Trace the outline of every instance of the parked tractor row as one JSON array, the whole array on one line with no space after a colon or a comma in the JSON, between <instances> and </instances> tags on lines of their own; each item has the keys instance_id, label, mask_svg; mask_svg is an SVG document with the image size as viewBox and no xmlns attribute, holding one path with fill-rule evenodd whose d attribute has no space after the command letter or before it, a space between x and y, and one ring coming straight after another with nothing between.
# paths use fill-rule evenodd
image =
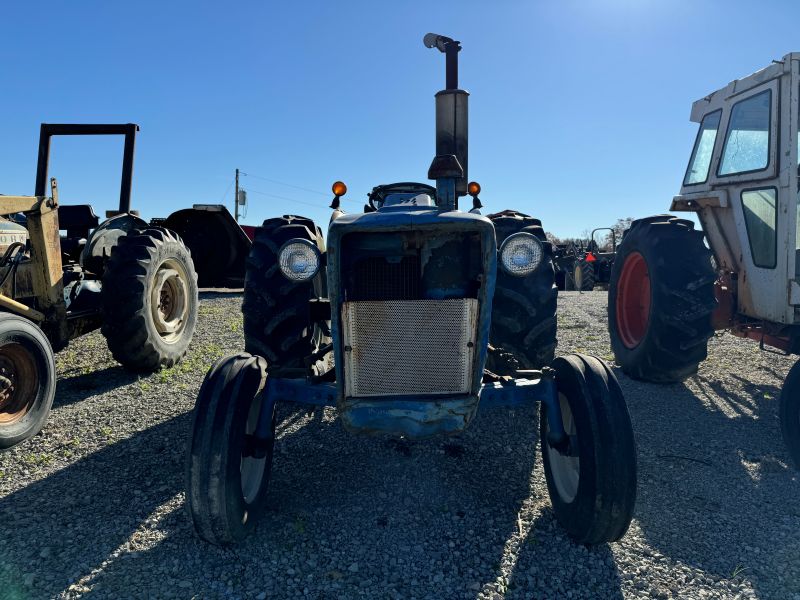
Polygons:
<instances>
[{"instance_id":1,"label":"parked tractor row","mask_svg":"<svg viewBox=\"0 0 800 600\"><path fill-rule=\"evenodd\" d=\"M592 291L596 286L601 285L607 286L610 281L611 271L616 255L617 243L615 231L611 228L597 228L592 231L588 240L576 240L554 245L554 264L556 271L556 284L559 290ZM607 239L603 241L598 233L608 231Z\"/></svg>"},{"instance_id":2,"label":"parked tractor row","mask_svg":"<svg viewBox=\"0 0 800 600\"><path fill-rule=\"evenodd\" d=\"M800 230L798 131L800 124L800 54L794 54L693 104L692 117L701 125L682 188L671 209L695 212L703 230L690 221L665 214L634 221L621 241L597 228L586 241L552 248L538 219L512 209L481 215L480 185L468 179L468 93L458 87L459 41L428 33L423 44L445 54L446 86L436 94L436 151L427 175L435 184L404 182L374 186L363 213L346 214L339 204L347 186L336 181L327 230L304 216L271 217L248 236L222 206L198 205L146 223L130 207L136 125L42 125L35 196L0 198L0 301L0 447L11 446L41 430L55 393L54 350L99 327L115 359L131 370L146 371L172 366L185 355L197 321L198 286L243 286L244 349L212 364L198 393L188 441L186 504L199 537L216 544L234 544L252 531L266 507L279 402L335 408L344 427L351 432L416 439L459 434L481 410L540 405L540 442L546 481L556 518L579 543L596 544L620 540L631 522L636 499L637 463L634 436L624 396L613 370L600 358L578 354L557 357L557 289L591 290L597 283L609 284L609 331L617 364L631 377L661 383L677 382L695 373L714 330L725 329L786 353L800 353ZM57 181L48 179L50 138L55 135L125 135L120 205L102 224L89 205L59 206ZM800 366L792 368L781 396L781 428L793 458L800 464Z\"/></svg>"}]
</instances>

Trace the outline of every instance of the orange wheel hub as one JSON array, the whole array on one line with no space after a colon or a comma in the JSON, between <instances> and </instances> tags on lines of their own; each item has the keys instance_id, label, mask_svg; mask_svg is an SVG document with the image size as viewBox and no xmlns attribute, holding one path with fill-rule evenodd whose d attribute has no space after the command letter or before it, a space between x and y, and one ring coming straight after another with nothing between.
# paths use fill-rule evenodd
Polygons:
<instances>
[{"instance_id":1,"label":"orange wheel hub","mask_svg":"<svg viewBox=\"0 0 800 600\"><path fill-rule=\"evenodd\" d=\"M626 259L617 285L616 304L616 314L617 328L620 339L627 348L632 349L639 345L646 334L650 316L651 302L651 287L648 267L644 258L639 252L632 252Z\"/></svg>"}]
</instances>

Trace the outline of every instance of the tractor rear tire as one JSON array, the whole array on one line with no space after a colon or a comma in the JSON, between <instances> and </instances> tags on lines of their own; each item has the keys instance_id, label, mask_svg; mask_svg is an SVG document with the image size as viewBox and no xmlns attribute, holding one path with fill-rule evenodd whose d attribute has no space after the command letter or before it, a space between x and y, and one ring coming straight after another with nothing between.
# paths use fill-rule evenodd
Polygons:
<instances>
[{"instance_id":1,"label":"tractor rear tire","mask_svg":"<svg viewBox=\"0 0 800 600\"><path fill-rule=\"evenodd\" d=\"M780 423L783 439L796 468L800 471L800 360L790 370L784 382L780 397L780 405L779 409Z\"/></svg>"},{"instance_id":2,"label":"tractor rear tire","mask_svg":"<svg viewBox=\"0 0 800 600\"><path fill-rule=\"evenodd\" d=\"M500 364L495 364L492 355L513 355L520 369L537 369L549 365L553 360L557 339L556 311L557 295L551 245L547 240L540 220L518 212L509 210L487 216L494 223L498 248L506 238L515 233L524 232L534 235L542 242L543 254L542 262L533 273L525 277L512 276L498 267L495 292L493 300L490 337L490 344L499 352L490 354L486 368L499 374L515 375Z\"/></svg>"},{"instance_id":3,"label":"tractor rear tire","mask_svg":"<svg viewBox=\"0 0 800 600\"><path fill-rule=\"evenodd\" d=\"M547 441L549 430L546 404L542 403L540 419L540 440L545 476L555 516L571 537L580 543L593 545L619 540L628 529L636 502L637 470L636 448L631 421L619 383L610 368L598 358L581 355L569 355L555 359L553 365L564 429L570 439L569 447L563 452L551 447Z\"/></svg>"},{"instance_id":4,"label":"tractor rear tire","mask_svg":"<svg viewBox=\"0 0 800 600\"><path fill-rule=\"evenodd\" d=\"M47 421L54 397L56 385L56 376L53 350L42 330L27 319L7 313L0 313L0 401L0 448L8 448L37 434Z\"/></svg>"},{"instance_id":5,"label":"tractor rear tire","mask_svg":"<svg viewBox=\"0 0 800 600\"><path fill-rule=\"evenodd\" d=\"M574 265L573 276L576 290L585 291L593 291L595 284L595 274L593 264L584 259L578 259Z\"/></svg>"},{"instance_id":6,"label":"tractor rear tire","mask_svg":"<svg viewBox=\"0 0 800 600\"><path fill-rule=\"evenodd\" d=\"M195 329L198 310L198 294L197 277L189 250L178 236L169 230L154 227L132 232L119 239L118 245L113 248L102 281L102 332L115 359L128 369L136 371L152 371L173 366L185 355Z\"/></svg>"},{"instance_id":7,"label":"tractor rear tire","mask_svg":"<svg viewBox=\"0 0 800 600\"><path fill-rule=\"evenodd\" d=\"M565 280L564 287L564 291L574 291L577 289L575 283L575 265L574 261L571 267L567 272L566 270L564 278Z\"/></svg>"},{"instance_id":8,"label":"tractor rear tire","mask_svg":"<svg viewBox=\"0 0 800 600\"><path fill-rule=\"evenodd\" d=\"M693 222L668 215L663 215L634 221L624 237L614 262L609 289L608 315L611 344L617 363L631 378L660 383L678 382L695 373L699 365L707 356L707 343L713 332L711 315L716 305L714 285L717 276L711 262L711 252L703 242L703 232L695 230Z\"/></svg>"},{"instance_id":9,"label":"tractor rear tire","mask_svg":"<svg viewBox=\"0 0 800 600\"><path fill-rule=\"evenodd\" d=\"M275 411L272 403L272 435L265 448L256 453L253 444L248 444L248 437L254 432L264 405L261 392L266 382L266 363L263 358L244 353L219 359L209 370L200 389L193 413L186 468L186 489L187 509L199 536L212 544L225 545L240 541L252 530L265 508L265 500L270 478L274 443Z\"/></svg>"},{"instance_id":10,"label":"tractor rear tire","mask_svg":"<svg viewBox=\"0 0 800 600\"><path fill-rule=\"evenodd\" d=\"M304 360L328 341L311 320L309 313L310 299L325 295L326 285L324 268L311 280L303 282L292 282L282 275L278 262L278 253L283 244L292 239L299 238L313 242L323 254L325 247L321 230L309 219L297 216L285 216L267 220L256 230L251 250L247 260L243 306L245 348L247 352L266 358L271 368L294 369L305 369Z\"/></svg>"}]
</instances>

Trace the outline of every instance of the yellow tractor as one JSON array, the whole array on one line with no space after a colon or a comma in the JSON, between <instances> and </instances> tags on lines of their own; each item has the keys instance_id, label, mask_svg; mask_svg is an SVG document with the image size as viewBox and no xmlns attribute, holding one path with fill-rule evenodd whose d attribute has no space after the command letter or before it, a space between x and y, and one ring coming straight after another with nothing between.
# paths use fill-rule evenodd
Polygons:
<instances>
[{"instance_id":1,"label":"yellow tractor","mask_svg":"<svg viewBox=\"0 0 800 600\"><path fill-rule=\"evenodd\" d=\"M184 356L195 329L198 299L197 276L189 250L177 234L167 228L151 226L130 209L135 138L139 127L134 124L109 125L91 124L41 124L35 194L31 196L0 196L0 395L0 448L9 447L36 434L46 422L55 392L55 365L53 352L66 346L70 340L100 327L114 358L127 368L144 372L174 365ZM123 135L125 139L119 209L108 212L102 224L90 205L59 206L57 180L49 179L50 189L47 195L50 142L55 135Z\"/></svg>"}]
</instances>

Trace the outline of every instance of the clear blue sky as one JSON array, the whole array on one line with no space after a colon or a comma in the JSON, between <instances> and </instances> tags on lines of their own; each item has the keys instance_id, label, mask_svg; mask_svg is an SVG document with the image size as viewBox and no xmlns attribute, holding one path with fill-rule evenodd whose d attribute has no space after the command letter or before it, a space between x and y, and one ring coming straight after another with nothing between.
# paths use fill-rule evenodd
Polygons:
<instances>
[{"instance_id":1,"label":"clear blue sky","mask_svg":"<svg viewBox=\"0 0 800 600\"><path fill-rule=\"evenodd\" d=\"M400 180L424 180L434 152L434 93L444 86L444 58L420 43L428 30L462 40L460 84L470 92L470 176L483 184L482 199L488 210L515 208L542 218L546 229L564 237L626 217L664 212L679 188L696 128L688 120L691 102L797 48L800 1L605 0L394 2L8 2L3 7L0 53L0 193L33 194L39 122L135 122L140 124L132 203L148 219L194 203L220 203L236 169L323 194L243 176L242 183L251 193L247 224L278 214L303 214L327 223L330 184L340 178L349 185L347 208L358 210L372 185ZM62 202L92 202L98 214L117 205L122 139L59 140L53 146L51 175L59 177Z\"/></svg>"}]
</instances>

